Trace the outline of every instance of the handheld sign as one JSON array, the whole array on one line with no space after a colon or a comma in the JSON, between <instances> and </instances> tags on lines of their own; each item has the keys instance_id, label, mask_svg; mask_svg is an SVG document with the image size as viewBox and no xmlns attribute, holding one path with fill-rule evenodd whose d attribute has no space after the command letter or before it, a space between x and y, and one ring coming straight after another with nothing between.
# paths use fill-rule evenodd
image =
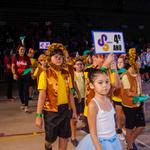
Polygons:
<instances>
[{"instance_id":1,"label":"handheld sign","mask_svg":"<svg viewBox=\"0 0 150 150\"><path fill-rule=\"evenodd\" d=\"M50 42L48 41L44 42L40 41L39 44L39 49L44 50L48 49L48 47L50 44Z\"/></svg>"},{"instance_id":2,"label":"handheld sign","mask_svg":"<svg viewBox=\"0 0 150 150\"><path fill-rule=\"evenodd\" d=\"M125 49L124 42L123 33L121 32L104 31L92 31L92 33L95 49L95 53L98 54L105 54L112 53L116 54L125 53Z\"/></svg>"}]
</instances>

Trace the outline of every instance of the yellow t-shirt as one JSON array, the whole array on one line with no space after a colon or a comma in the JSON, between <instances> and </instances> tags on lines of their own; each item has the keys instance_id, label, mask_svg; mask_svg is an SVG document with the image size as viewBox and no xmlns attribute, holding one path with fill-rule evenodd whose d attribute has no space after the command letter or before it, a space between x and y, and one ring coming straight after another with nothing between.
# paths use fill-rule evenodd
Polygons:
<instances>
[{"instance_id":1,"label":"yellow t-shirt","mask_svg":"<svg viewBox=\"0 0 150 150\"><path fill-rule=\"evenodd\" d=\"M37 77L39 71L39 67L37 67L34 72L33 75L35 77Z\"/></svg>"},{"instance_id":2,"label":"yellow t-shirt","mask_svg":"<svg viewBox=\"0 0 150 150\"><path fill-rule=\"evenodd\" d=\"M61 73L62 72L57 72L56 70L56 72L58 79L58 101L57 99L58 103L57 105L66 104L68 103L68 99L66 87L65 81L62 76ZM38 85L38 90L46 90L47 88L47 82L46 77L47 79L46 73L44 70L40 75Z\"/></svg>"},{"instance_id":3,"label":"yellow t-shirt","mask_svg":"<svg viewBox=\"0 0 150 150\"><path fill-rule=\"evenodd\" d=\"M38 90L46 90L47 88L47 79L46 81L47 76L45 71L41 72L41 73L39 77L38 88Z\"/></svg>"},{"instance_id":4,"label":"yellow t-shirt","mask_svg":"<svg viewBox=\"0 0 150 150\"><path fill-rule=\"evenodd\" d=\"M114 73L110 73L110 82L112 86L115 82L115 73L113 72ZM114 96L112 96L112 100L118 102L122 102L122 99L118 97Z\"/></svg>"},{"instance_id":5,"label":"yellow t-shirt","mask_svg":"<svg viewBox=\"0 0 150 150\"><path fill-rule=\"evenodd\" d=\"M83 98L85 97L85 87L84 76L83 72L74 72L74 79L76 83L80 93L82 99Z\"/></svg>"},{"instance_id":6,"label":"yellow t-shirt","mask_svg":"<svg viewBox=\"0 0 150 150\"><path fill-rule=\"evenodd\" d=\"M58 80L58 105L65 104L69 103L68 102L68 98L66 89L66 85L64 80L61 74L61 72L57 72Z\"/></svg>"}]
</instances>

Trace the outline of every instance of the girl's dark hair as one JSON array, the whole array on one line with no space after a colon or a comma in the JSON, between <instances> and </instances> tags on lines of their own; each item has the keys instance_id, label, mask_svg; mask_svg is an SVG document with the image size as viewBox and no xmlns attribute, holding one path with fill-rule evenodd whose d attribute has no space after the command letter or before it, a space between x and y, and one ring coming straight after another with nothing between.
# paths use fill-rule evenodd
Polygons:
<instances>
[{"instance_id":1,"label":"girl's dark hair","mask_svg":"<svg viewBox=\"0 0 150 150\"><path fill-rule=\"evenodd\" d=\"M20 43L17 47L16 55L16 59L19 60L19 53L18 50L19 52L20 47L24 47L25 49L25 46L21 44ZM27 55L26 54L26 50L24 56L26 60Z\"/></svg>"},{"instance_id":2,"label":"girl's dark hair","mask_svg":"<svg viewBox=\"0 0 150 150\"><path fill-rule=\"evenodd\" d=\"M52 52L50 53L50 57L56 54L58 54L64 56L64 55L61 49L56 49L52 50Z\"/></svg>"},{"instance_id":3,"label":"girl's dark hair","mask_svg":"<svg viewBox=\"0 0 150 150\"><path fill-rule=\"evenodd\" d=\"M103 70L92 68L90 68L88 75L88 77L91 83L95 82L94 81L95 76L98 74L106 74L106 72L101 71Z\"/></svg>"}]
</instances>

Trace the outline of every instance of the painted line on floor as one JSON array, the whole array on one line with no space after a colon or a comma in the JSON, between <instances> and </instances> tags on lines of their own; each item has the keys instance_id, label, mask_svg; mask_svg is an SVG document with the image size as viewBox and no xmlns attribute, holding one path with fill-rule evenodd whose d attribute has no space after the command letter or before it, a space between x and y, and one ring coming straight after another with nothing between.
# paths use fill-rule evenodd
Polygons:
<instances>
[{"instance_id":1,"label":"painted line on floor","mask_svg":"<svg viewBox=\"0 0 150 150\"><path fill-rule=\"evenodd\" d=\"M11 134L0 133L0 137L6 137L17 136L30 135L35 134L39 134L44 133L44 131L40 131L38 132L33 132L25 133Z\"/></svg>"},{"instance_id":2,"label":"painted line on floor","mask_svg":"<svg viewBox=\"0 0 150 150\"><path fill-rule=\"evenodd\" d=\"M43 132L34 132L30 133L26 134L27 133L23 134L18 134L11 136L13 135L5 135L2 137L0 137L0 142L6 142L11 141L15 141L19 139L19 140L22 139L26 139L31 138L37 136L39 136L45 133Z\"/></svg>"},{"instance_id":3,"label":"painted line on floor","mask_svg":"<svg viewBox=\"0 0 150 150\"><path fill-rule=\"evenodd\" d=\"M140 144L149 149L150 149L150 145L147 144L138 139L136 139L137 145L139 143Z\"/></svg>"}]
</instances>

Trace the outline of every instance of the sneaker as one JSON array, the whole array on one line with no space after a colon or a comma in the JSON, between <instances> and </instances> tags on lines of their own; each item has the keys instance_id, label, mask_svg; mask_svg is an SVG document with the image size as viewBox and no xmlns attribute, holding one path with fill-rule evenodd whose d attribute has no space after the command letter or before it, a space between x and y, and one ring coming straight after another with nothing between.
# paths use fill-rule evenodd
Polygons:
<instances>
[{"instance_id":1,"label":"sneaker","mask_svg":"<svg viewBox=\"0 0 150 150\"><path fill-rule=\"evenodd\" d=\"M119 139L122 141L126 140L125 139L125 136L121 133L122 134L117 134Z\"/></svg>"},{"instance_id":2,"label":"sneaker","mask_svg":"<svg viewBox=\"0 0 150 150\"><path fill-rule=\"evenodd\" d=\"M32 97L29 97L28 100L32 100Z\"/></svg>"},{"instance_id":3,"label":"sneaker","mask_svg":"<svg viewBox=\"0 0 150 150\"><path fill-rule=\"evenodd\" d=\"M25 105L24 112L27 113L31 113L31 110L26 106Z\"/></svg>"},{"instance_id":4,"label":"sneaker","mask_svg":"<svg viewBox=\"0 0 150 150\"><path fill-rule=\"evenodd\" d=\"M78 144L79 143L77 139L72 140L71 138L71 142L76 148Z\"/></svg>"},{"instance_id":5,"label":"sneaker","mask_svg":"<svg viewBox=\"0 0 150 150\"><path fill-rule=\"evenodd\" d=\"M121 134L122 133L122 129L119 128L116 130L117 134Z\"/></svg>"},{"instance_id":6,"label":"sneaker","mask_svg":"<svg viewBox=\"0 0 150 150\"><path fill-rule=\"evenodd\" d=\"M79 130L82 132L87 134L88 132L89 134L89 130L85 127L83 127Z\"/></svg>"},{"instance_id":7,"label":"sneaker","mask_svg":"<svg viewBox=\"0 0 150 150\"><path fill-rule=\"evenodd\" d=\"M134 150L138 150L138 149L135 143L133 143L133 148Z\"/></svg>"},{"instance_id":8,"label":"sneaker","mask_svg":"<svg viewBox=\"0 0 150 150\"><path fill-rule=\"evenodd\" d=\"M24 104L23 106L22 104L20 107L21 110L24 110L25 108Z\"/></svg>"}]
</instances>

